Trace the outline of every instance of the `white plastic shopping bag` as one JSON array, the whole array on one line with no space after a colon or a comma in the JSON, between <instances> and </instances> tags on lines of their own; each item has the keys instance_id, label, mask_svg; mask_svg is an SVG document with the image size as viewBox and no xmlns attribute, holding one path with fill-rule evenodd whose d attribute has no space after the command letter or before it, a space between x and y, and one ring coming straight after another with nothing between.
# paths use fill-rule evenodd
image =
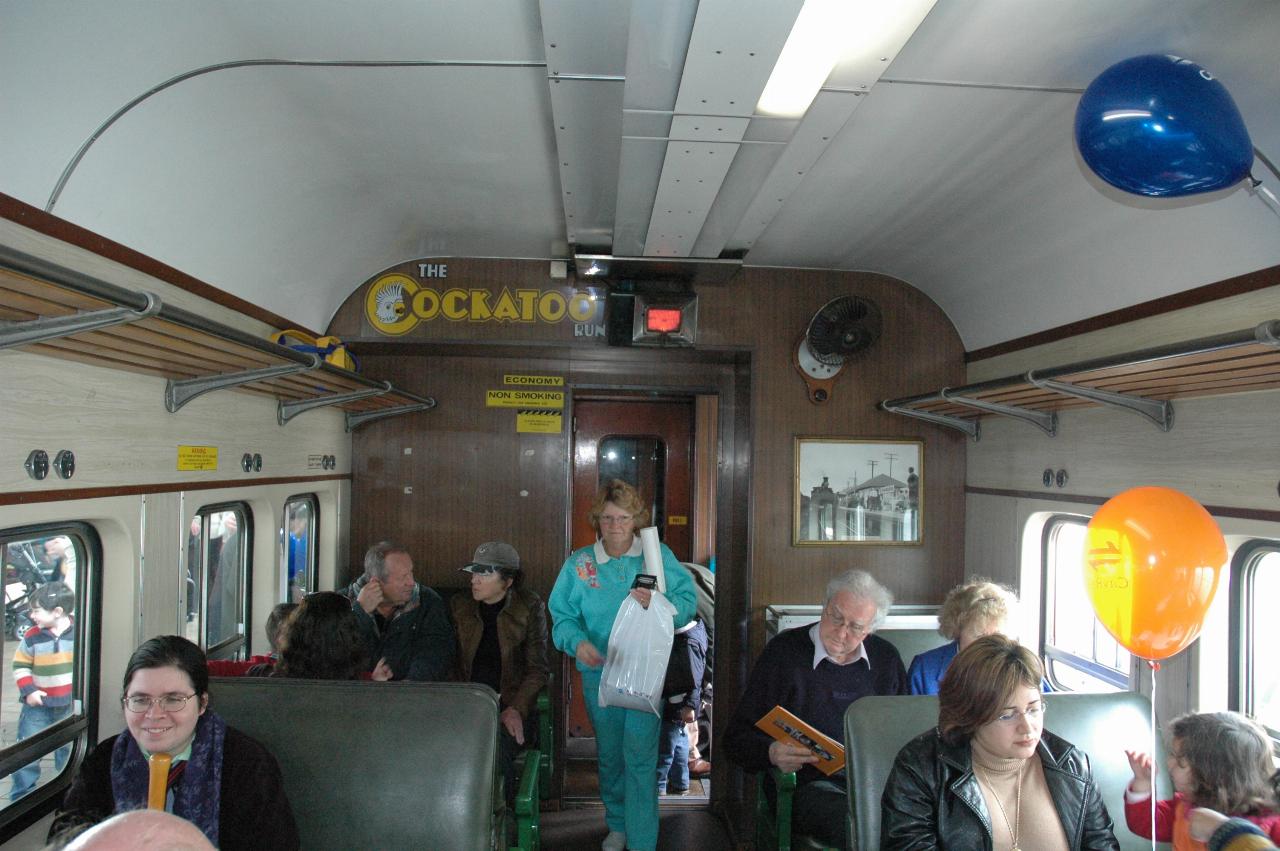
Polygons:
<instances>
[{"instance_id":1,"label":"white plastic shopping bag","mask_svg":"<svg viewBox=\"0 0 1280 851\"><path fill-rule=\"evenodd\" d=\"M675 607L660 592L654 591L647 610L630 594L621 604L609 637L607 656L600 682L598 700L599 706L615 706L660 714L662 690L673 641Z\"/></svg>"}]
</instances>

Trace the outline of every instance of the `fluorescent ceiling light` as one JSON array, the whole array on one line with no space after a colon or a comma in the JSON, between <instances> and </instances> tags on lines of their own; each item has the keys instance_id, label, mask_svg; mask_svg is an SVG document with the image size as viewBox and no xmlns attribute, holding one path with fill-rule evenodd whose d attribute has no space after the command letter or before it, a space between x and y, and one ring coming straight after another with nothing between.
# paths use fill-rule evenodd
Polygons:
<instances>
[{"instance_id":1,"label":"fluorescent ceiling light","mask_svg":"<svg viewBox=\"0 0 1280 851\"><path fill-rule=\"evenodd\" d=\"M757 105L757 111L763 114L796 117L803 115L842 54L853 29L853 0L806 0L796 20Z\"/></svg>"}]
</instances>

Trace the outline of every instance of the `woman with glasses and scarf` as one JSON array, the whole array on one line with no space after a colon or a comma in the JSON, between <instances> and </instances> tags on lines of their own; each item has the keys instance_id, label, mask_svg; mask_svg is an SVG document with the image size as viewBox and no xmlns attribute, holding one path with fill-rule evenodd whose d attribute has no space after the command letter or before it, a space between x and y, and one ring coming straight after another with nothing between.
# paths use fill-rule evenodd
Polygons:
<instances>
[{"instance_id":1,"label":"woman with glasses and scarf","mask_svg":"<svg viewBox=\"0 0 1280 851\"><path fill-rule=\"evenodd\" d=\"M1078 851L1119 848L1111 821L1090 771L1087 755L1043 728L1045 705L1040 687L1044 671L1035 653L1001 634L978 638L956 656L940 683L938 727L911 740L898 754L882 796L882 849L916 849Z\"/></svg>"},{"instance_id":2,"label":"woman with glasses and scarf","mask_svg":"<svg viewBox=\"0 0 1280 851\"><path fill-rule=\"evenodd\" d=\"M583 685L583 697L596 735L600 789L609 832L602 846L605 851L651 851L657 846L658 796L655 782L661 719L653 713L614 706L599 707L599 688L610 632L620 607L629 595L648 609L653 591L631 586L636 576L646 571L637 530L649 523L649 512L635 487L620 480L613 480L599 491L588 517L599 538L596 543L572 552L564 564L547 603L553 621L552 636L555 647L576 658ZM697 606L692 577L665 545L660 546L667 589L665 595L675 609L673 629L692 621Z\"/></svg>"},{"instance_id":3,"label":"woman with glasses and scarf","mask_svg":"<svg viewBox=\"0 0 1280 851\"><path fill-rule=\"evenodd\" d=\"M229 726L215 713L208 710L208 670L204 654L195 644L179 636L159 636L140 645L130 658L124 677L122 704L128 729L101 742L86 758L68 790L49 836L103 821L113 814L148 807L150 755L166 752L171 758L164 809L196 825L215 847L228 850L253 848L298 849L299 837L276 760L260 743Z\"/></svg>"}]
</instances>

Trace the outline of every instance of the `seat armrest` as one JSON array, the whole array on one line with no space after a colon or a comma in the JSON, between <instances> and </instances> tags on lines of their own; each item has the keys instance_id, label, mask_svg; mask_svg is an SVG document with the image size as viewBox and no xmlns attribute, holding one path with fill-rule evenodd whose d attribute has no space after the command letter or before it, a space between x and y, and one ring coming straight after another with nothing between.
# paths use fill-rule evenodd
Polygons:
<instances>
[{"instance_id":1,"label":"seat armrest","mask_svg":"<svg viewBox=\"0 0 1280 851\"><path fill-rule=\"evenodd\" d=\"M538 851L540 844L539 778L542 764L540 751L535 748L525 751L524 769L519 781L514 802L517 831L517 845L512 848L522 851Z\"/></svg>"}]
</instances>

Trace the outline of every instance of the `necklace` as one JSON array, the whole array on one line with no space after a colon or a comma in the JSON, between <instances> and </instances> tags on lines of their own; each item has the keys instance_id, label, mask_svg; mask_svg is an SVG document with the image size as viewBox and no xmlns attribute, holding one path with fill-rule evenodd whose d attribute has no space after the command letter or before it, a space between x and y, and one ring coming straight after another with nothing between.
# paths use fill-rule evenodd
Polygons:
<instances>
[{"instance_id":1,"label":"necklace","mask_svg":"<svg viewBox=\"0 0 1280 851\"><path fill-rule=\"evenodd\" d=\"M1012 839L1012 851L1020 851L1018 839L1020 824L1020 803L1023 773L1026 763L1024 762L1017 772L1017 781L1015 789L1015 818L1011 823L1008 818L1007 813L994 786L989 778L985 778L985 783L1004 821ZM974 764L975 775L981 784L984 780L982 775Z\"/></svg>"}]
</instances>

